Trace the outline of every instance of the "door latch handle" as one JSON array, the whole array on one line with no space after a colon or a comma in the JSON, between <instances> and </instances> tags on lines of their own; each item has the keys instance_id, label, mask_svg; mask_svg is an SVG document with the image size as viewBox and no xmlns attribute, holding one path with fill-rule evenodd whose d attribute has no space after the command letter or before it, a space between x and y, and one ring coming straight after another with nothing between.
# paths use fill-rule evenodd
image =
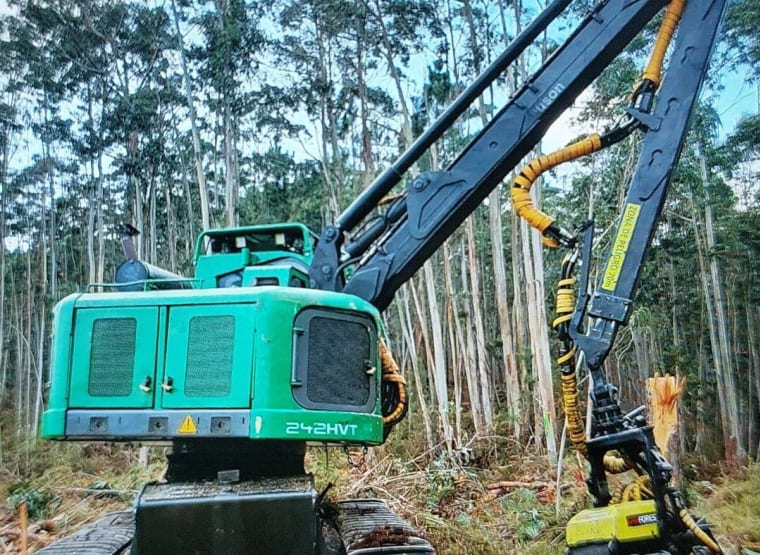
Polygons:
<instances>
[{"instance_id":1,"label":"door latch handle","mask_svg":"<svg viewBox=\"0 0 760 555\"><path fill-rule=\"evenodd\" d=\"M168 377L162 382L161 386L164 391L169 392L173 391L173 379L172 377Z\"/></svg>"},{"instance_id":2,"label":"door latch handle","mask_svg":"<svg viewBox=\"0 0 760 555\"><path fill-rule=\"evenodd\" d=\"M143 392L147 393L151 392L152 378L148 376L144 380L140 385L139 387Z\"/></svg>"}]
</instances>

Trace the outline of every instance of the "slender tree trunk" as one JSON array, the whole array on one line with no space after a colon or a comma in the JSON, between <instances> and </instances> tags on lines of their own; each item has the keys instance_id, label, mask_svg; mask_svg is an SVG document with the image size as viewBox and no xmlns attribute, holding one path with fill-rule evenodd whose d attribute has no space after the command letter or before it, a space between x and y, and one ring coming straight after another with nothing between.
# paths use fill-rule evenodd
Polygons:
<instances>
[{"instance_id":1,"label":"slender tree trunk","mask_svg":"<svg viewBox=\"0 0 760 555\"><path fill-rule=\"evenodd\" d=\"M479 388L484 421L487 433L493 426L493 411L491 401L491 393L490 370L488 365L489 359L486 347L483 312L480 305L481 283L479 268L477 262L473 218L468 218L465 225L465 229L468 243L467 255L470 280L470 299L472 306L472 316L475 329L476 347L477 356L476 361L476 366L478 373Z\"/></svg>"},{"instance_id":2,"label":"slender tree trunk","mask_svg":"<svg viewBox=\"0 0 760 555\"><path fill-rule=\"evenodd\" d=\"M366 32L366 4L362 3L365 13L356 17L356 73L358 89L359 111L361 130L360 129L361 157L363 166L362 179L358 185L360 190L354 190L357 194L368 186L374 177L375 170L372 152L372 137L370 129L369 119L368 93L365 78L365 52L367 39Z\"/></svg>"},{"instance_id":3,"label":"slender tree trunk","mask_svg":"<svg viewBox=\"0 0 760 555\"><path fill-rule=\"evenodd\" d=\"M196 175L199 190L202 225L204 231L210 229L210 215L207 184L206 183L203 165L203 156L200 139L200 134L197 127L195 110L190 77L184 46L182 35L180 30L178 14L176 4L176 0L172 0L172 9L177 41L183 73L183 81L188 108L192 135Z\"/></svg>"},{"instance_id":4,"label":"slender tree trunk","mask_svg":"<svg viewBox=\"0 0 760 555\"><path fill-rule=\"evenodd\" d=\"M31 344L33 317L33 309L35 298L35 287L32 282L33 271L32 260L33 250L29 249L26 254L26 301L24 309L24 333L21 338L24 351L25 351L24 372L24 390L22 406L22 410L23 418L22 435L27 435L30 429L30 413L32 382L32 377L33 371L32 366L34 361Z\"/></svg>"},{"instance_id":5,"label":"slender tree trunk","mask_svg":"<svg viewBox=\"0 0 760 555\"><path fill-rule=\"evenodd\" d=\"M480 435L486 432L486 424L479 383L477 344L474 331L473 312L469 299L465 298L464 303L466 328L465 339L466 349L465 370L475 433ZM467 258L463 239L460 243L461 277L462 291L468 291L468 285Z\"/></svg>"},{"instance_id":6,"label":"slender tree trunk","mask_svg":"<svg viewBox=\"0 0 760 555\"><path fill-rule=\"evenodd\" d=\"M229 100L225 93L223 118L224 120L225 138L224 142L225 148L225 202L226 224L231 227L237 225L237 201L239 185L237 162L236 133L233 117Z\"/></svg>"},{"instance_id":7,"label":"slender tree trunk","mask_svg":"<svg viewBox=\"0 0 760 555\"><path fill-rule=\"evenodd\" d=\"M55 241L57 221L56 220L56 204L54 167L51 152L51 145L49 140L45 140L43 146L44 155L46 159L46 170L48 186L48 193L50 201L49 224L50 234L49 238L50 248L50 270L48 278L49 292L52 297L56 298L58 293L57 276L58 271L57 264L56 241ZM45 112L46 123L48 123L48 113L46 107Z\"/></svg>"},{"instance_id":8,"label":"slender tree trunk","mask_svg":"<svg viewBox=\"0 0 760 555\"><path fill-rule=\"evenodd\" d=\"M746 450L749 457L751 457L754 451L756 428L756 419L754 402L755 390L753 367L754 363L753 359L756 353L752 353L755 348L751 345L753 332L748 329L746 339L747 343L746 347L747 357L746 394L746 403L743 403L746 409L746 413L743 419L746 424ZM746 324L752 323L752 318L748 310L745 306L744 316Z\"/></svg>"},{"instance_id":9,"label":"slender tree trunk","mask_svg":"<svg viewBox=\"0 0 760 555\"><path fill-rule=\"evenodd\" d=\"M513 300L514 336L518 355L517 360L520 390L521 407L520 430L528 428L531 417L531 410L525 410L533 407L529 400L533 397L530 384L533 380L529 378L533 358L530 341L532 336L529 332L529 323L530 317L528 308L531 303L525 284L530 281L526 273L526 260L524 256L524 245L527 240L525 236L527 228L519 217L512 210L512 234L511 238L512 248L511 256L512 260ZM513 66L511 90L517 90L527 79L524 55L520 55ZM515 27L515 37L521 32L522 0L515 0L511 3L513 10L513 16ZM502 24L506 35L505 17L502 12Z\"/></svg>"},{"instance_id":10,"label":"slender tree trunk","mask_svg":"<svg viewBox=\"0 0 760 555\"><path fill-rule=\"evenodd\" d=\"M5 131L2 137L2 159L0 167L0 406L3 406L6 392L7 374L7 352L5 348L6 330L6 261L5 242L6 236L7 174L9 154L10 131Z\"/></svg>"},{"instance_id":11,"label":"slender tree trunk","mask_svg":"<svg viewBox=\"0 0 760 555\"><path fill-rule=\"evenodd\" d=\"M435 279L432 267L432 259L428 259L423 266L423 271L425 282L425 286L430 317L430 326L432 334L432 339L434 366L433 374L440 419L440 425L449 456L452 452L452 440L453 440L448 408L449 404L445 348L443 338L443 329L441 323L441 317L435 287Z\"/></svg>"},{"instance_id":12,"label":"slender tree trunk","mask_svg":"<svg viewBox=\"0 0 760 555\"><path fill-rule=\"evenodd\" d=\"M91 284L96 282L96 276L95 241L95 221L96 217L95 200L95 191L91 185L88 189L87 235L86 239L88 275L88 282ZM91 181L94 182L96 178L95 173L94 161L90 160L90 173Z\"/></svg>"},{"instance_id":13,"label":"slender tree trunk","mask_svg":"<svg viewBox=\"0 0 760 555\"><path fill-rule=\"evenodd\" d=\"M523 241L521 237L523 232L520 220L513 211L512 216L512 225L511 248L513 292L512 309L514 336L517 347L517 362L520 403L521 409L520 430L528 430L531 416L530 401L532 395L529 376L531 360L529 355L527 311L525 299L525 286L524 265L522 261L522 247Z\"/></svg>"},{"instance_id":14,"label":"slender tree trunk","mask_svg":"<svg viewBox=\"0 0 760 555\"><path fill-rule=\"evenodd\" d=\"M418 356L415 342L410 309L409 304L409 289L415 287L411 279L408 283L402 286L398 302L399 317L401 322L401 327L409 352L410 363L412 368L417 400L420 406L420 413L423 420L426 441L428 450L432 450L434 445L432 425L426 399L422 386L418 365Z\"/></svg>"},{"instance_id":15,"label":"slender tree trunk","mask_svg":"<svg viewBox=\"0 0 760 555\"><path fill-rule=\"evenodd\" d=\"M541 241L537 234L529 231L525 222L521 222L522 228L523 250L528 319L533 367L537 384L537 404L536 425L544 439L549 459L552 463L556 462L557 453L556 440L556 419L552 380L551 357L549 351L549 343L545 305L543 266Z\"/></svg>"},{"instance_id":16,"label":"slender tree trunk","mask_svg":"<svg viewBox=\"0 0 760 555\"><path fill-rule=\"evenodd\" d=\"M734 447L731 437L732 433L725 381L723 377L725 370L719 346L720 341L715 320L716 309L713 295L714 291L711 286L709 269L706 261L704 241L702 235L697 226L698 217L693 196L690 192L688 198L692 216L693 229L697 251L697 257L700 270L706 317L710 338L710 346L713 365L715 369L717 380L717 394L719 406L719 412L724 443L724 455L727 461L734 458Z\"/></svg>"},{"instance_id":17,"label":"slender tree trunk","mask_svg":"<svg viewBox=\"0 0 760 555\"><path fill-rule=\"evenodd\" d=\"M746 451L743 444L739 427L739 407L737 396L733 358L730 351L730 341L727 323L726 310L719 261L717 255L711 255L709 259L710 273L717 327L719 356L722 360L721 366L722 374L719 379L723 381L723 393L726 397L726 405L729 428L723 430L729 435L725 438L727 447L726 459L729 464L740 465L746 461ZM714 253L716 249L716 243L712 217L712 208L709 197L708 178L706 162L704 156L700 156L700 168L704 189L707 196L705 207L705 230L707 253Z\"/></svg>"},{"instance_id":18,"label":"slender tree trunk","mask_svg":"<svg viewBox=\"0 0 760 555\"><path fill-rule=\"evenodd\" d=\"M395 63L394 55L387 29L381 15L382 10L379 4L378 0L374 0L375 11L371 10L365 0L361 0L368 12L376 19L380 33L381 42L383 47L382 54L385 58L389 74L393 80L397 95L403 123L401 134L403 138L403 148L409 147L413 141L410 112L408 106L401 81L401 77Z\"/></svg>"},{"instance_id":19,"label":"slender tree trunk","mask_svg":"<svg viewBox=\"0 0 760 555\"><path fill-rule=\"evenodd\" d=\"M168 236L167 239L168 243L169 267L170 271L177 272L176 245L177 239L176 218L172 201L172 194L170 186L166 186L164 189L164 199L166 207L166 212Z\"/></svg>"},{"instance_id":20,"label":"slender tree trunk","mask_svg":"<svg viewBox=\"0 0 760 555\"><path fill-rule=\"evenodd\" d=\"M463 438L461 414L462 410L462 390L461 377L466 350L465 343L463 337L461 320L459 314L459 305L453 283L451 264L452 257L449 246L449 241L445 241L443 245L443 255L444 261L443 268L446 296L449 306L449 324L450 348L454 378L455 398L455 421L457 445L461 447Z\"/></svg>"},{"instance_id":21,"label":"slender tree trunk","mask_svg":"<svg viewBox=\"0 0 760 555\"><path fill-rule=\"evenodd\" d=\"M15 390L15 430L17 439L22 439L24 432L23 426L24 402L24 373L27 349L24 340L24 322L22 308L18 302L29 303L28 296L22 291L18 291L14 286L14 320L16 361L14 374Z\"/></svg>"},{"instance_id":22,"label":"slender tree trunk","mask_svg":"<svg viewBox=\"0 0 760 555\"><path fill-rule=\"evenodd\" d=\"M436 438L436 443L442 440L445 442L448 421L444 419L448 412L441 412L441 405L440 392L436 386L435 365L436 364L433 344L431 340L426 308L421 300L416 287L411 288L412 298L419 323L419 329L422 340L422 348L425 354L427 385L432 401L436 406L436 411L438 418L438 434Z\"/></svg>"},{"instance_id":23,"label":"slender tree trunk","mask_svg":"<svg viewBox=\"0 0 760 555\"><path fill-rule=\"evenodd\" d=\"M748 390L748 395L750 400L754 397L758 404L754 409L754 413L757 413L760 417L760 354L757 347L756 322L754 315L756 308L748 303L745 308L746 312L749 351ZM756 460L760 460L760 429L758 429L757 420L753 415L753 411L750 407L750 415L749 422L750 430L749 434L758 447L754 450L752 445L748 445L748 453L758 452L755 456Z\"/></svg>"},{"instance_id":24,"label":"slender tree trunk","mask_svg":"<svg viewBox=\"0 0 760 555\"><path fill-rule=\"evenodd\" d=\"M192 253L195 237L195 221L192 197L190 186L191 181L186 158L180 150L178 158L180 162L179 167L181 174L187 221L182 233L184 248L184 255L186 259L190 258ZM181 145L180 134L177 123L176 112L172 108L172 127L174 139L177 145Z\"/></svg>"},{"instance_id":25,"label":"slender tree trunk","mask_svg":"<svg viewBox=\"0 0 760 555\"><path fill-rule=\"evenodd\" d=\"M45 348L47 340L46 326L48 310L45 302L41 302L38 313L38 321L37 352L35 368L35 397L33 417L31 431L32 437L36 439L39 426L39 419L42 412L44 372L45 352Z\"/></svg>"},{"instance_id":26,"label":"slender tree trunk","mask_svg":"<svg viewBox=\"0 0 760 555\"><path fill-rule=\"evenodd\" d=\"M98 174L96 184L96 192L97 206L95 211L97 219L96 225L97 229L98 258L97 263L97 279L98 283L104 283L105 265L105 232L103 219L104 189L103 157L102 152L98 152L97 162ZM101 127L100 138L102 144L103 136L102 125Z\"/></svg>"}]
</instances>

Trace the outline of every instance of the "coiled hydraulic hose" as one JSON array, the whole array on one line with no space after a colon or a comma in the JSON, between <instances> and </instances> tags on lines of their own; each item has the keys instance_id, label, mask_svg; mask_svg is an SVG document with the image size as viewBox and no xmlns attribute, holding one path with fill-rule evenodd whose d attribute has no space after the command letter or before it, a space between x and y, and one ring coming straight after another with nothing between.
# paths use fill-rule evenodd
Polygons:
<instances>
[{"instance_id":1,"label":"coiled hydraulic hose","mask_svg":"<svg viewBox=\"0 0 760 555\"><path fill-rule=\"evenodd\" d=\"M618 142L629 135L640 124L630 119L626 124L620 125L603 135L592 134L561 149L533 160L525 166L514 180L511 190L512 201L515 212L541 233L546 246L556 247L560 244L573 247L576 239L556 224L553 217L536 208L530 195L530 188L543 173L559 165L596 152ZM585 435L583 419L580 413L575 365L576 346L568 334L568 324L572 320L575 302L573 287L576 281L571 277L576 255L568 255L563 262L562 278L558 285L556 303L557 317L551 322L563 344L557 362L562 370L562 388L563 402L568 424L568 434L571 442L578 451L586 455ZM640 83L636 87L632 96L631 106L643 112L651 111L655 92L660 84L664 57L685 7L685 0L671 0L655 40L651 54ZM623 472L631 468L622 458L606 455L604 459L605 469L613 473Z\"/></svg>"},{"instance_id":2,"label":"coiled hydraulic hose","mask_svg":"<svg viewBox=\"0 0 760 555\"><path fill-rule=\"evenodd\" d=\"M556 224L554 218L535 207L530 194L531 185L545 172L561 164L598 151L620 141L640 125L632 120L602 136L593 134L562 149L535 159L526 165L515 179L511 191L513 206L516 213L541 233L544 244L550 247L565 245L575 247L575 238ZM567 420L569 438L574 447L585 456L587 452L583 419L581 415L575 367L576 347L568 332L575 307L574 291L575 279L571 277L577 255L568 255L563 262L562 277L558 284L556 303L557 316L552 323L562 343L560 353L556 361L561 368L562 394L564 408ZM645 113L651 112L654 101L654 95L661 82L664 57L685 7L686 0L671 0L655 40L648 63L632 95L631 107ZM619 486L612 496L611 504L637 500L654 497L649 476L643 473L631 483ZM679 515L684 524L701 543L716 554L723 553L719 545L703 530L699 527L685 508L680 508ZM604 461L605 470L612 473L624 472L632 468L623 458L605 454Z\"/></svg>"},{"instance_id":3,"label":"coiled hydraulic hose","mask_svg":"<svg viewBox=\"0 0 760 555\"><path fill-rule=\"evenodd\" d=\"M533 160L522 169L519 175L515 178L511 192L512 201L515 212L530 225L542 233L544 237L544 242L547 246L554 247L571 238L569 234L554 224L555 219L542 211L536 208L530 195L530 190L534 182L545 172L563 163L568 162L597 151L602 148L601 135L593 134L564 148Z\"/></svg>"},{"instance_id":4,"label":"coiled hydraulic hose","mask_svg":"<svg viewBox=\"0 0 760 555\"><path fill-rule=\"evenodd\" d=\"M580 407L580 403L575 366L575 356L577 352L577 348L569 334L569 324L572 318L575 307L575 292L574 288L576 280L572 275L577 259L577 248L566 255L562 263L561 278L558 283L555 309L557 316L551 323L562 343L560 353L556 361L561 370L561 386L563 406L567 422L568 438L575 449L587 458L586 436L584 422ZM603 458L603 464L606 471L615 474L621 473L631 469L630 465L622 458L611 454L606 454Z\"/></svg>"},{"instance_id":5,"label":"coiled hydraulic hose","mask_svg":"<svg viewBox=\"0 0 760 555\"><path fill-rule=\"evenodd\" d=\"M618 142L627 136L639 125L635 122L630 120L627 124L619 126L603 135L593 134L552 153L538 157L523 167L519 175L515 178L511 192L514 210L533 227L542 233L544 242L547 246L556 247L561 243L572 245L572 237L556 224L553 217L536 208L530 196L530 189L541 174L561 164L575 160L583 156L591 154ZM651 54L641 80L633 92L631 105L644 112L651 111L655 92L661 82L664 57L685 8L686 0L672 0L668 6L653 46Z\"/></svg>"},{"instance_id":6,"label":"coiled hydraulic hose","mask_svg":"<svg viewBox=\"0 0 760 555\"><path fill-rule=\"evenodd\" d=\"M381 338L379 342L382 370L383 400L383 423L386 428L391 427L399 422L405 416L407 409L407 405L406 382L404 377L400 374L398 365L395 360L390 350Z\"/></svg>"}]
</instances>

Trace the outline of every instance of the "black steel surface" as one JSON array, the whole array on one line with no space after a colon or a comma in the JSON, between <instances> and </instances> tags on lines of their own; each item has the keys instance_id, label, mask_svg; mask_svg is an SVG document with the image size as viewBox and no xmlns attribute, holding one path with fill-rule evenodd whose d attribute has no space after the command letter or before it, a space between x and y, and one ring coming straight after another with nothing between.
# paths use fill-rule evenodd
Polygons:
<instances>
[{"instance_id":1,"label":"black steel surface","mask_svg":"<svg viewBox=\"0 0 760 555\"><path fill-rule=\"evenodd\" d=\"M216 480L220 471L237 471L239 480L245 481L266 477L280 477L304 474L305 441L261 440L253 441L249 439L235 438L207 437L203 438L174 439L172 452L167 457L168 465L166 476L167 482L199 482Z\"/></svg>"},{"instance_id":2,"label":"black steel surface","mask_svg":"<svg viewBox=\"0 0 760 555\"><path fill-rule=\"evenodd\" d=\"M611 0L596 7L568 39L516 95L489 123L445 171L420 175L410 186L407 195L407 214L394 226L380 246L356 271L343 290L366 299L382 310L388 306L397 290L422 264L538 142L550 125L599 74L658 11L666 4L666 0Z\"/></svg>"},{"instance_id":3,"label":"black steel surface","mask_svg":"<svg viewBox=\"0 0 760 555\"><path fill-rule=\"evenodd\" d=\"M310 476L303 476L262 479L233 484L203 483L155 484L145 486L136 503L136 532L132 555L164 555L169 554L200 555L212 554L225 555L307 555L315 553L317 536L316 495Z\"/></svg>"},{"instance_id":4,"label":"black steel surface","mask_svg":"<svg viewBox=\"0 0 760 555\"><path fill-rule=\"evenodd\" d=\"M617 282L612 290L604 286L604 280L600 278L588 309L588 315L595 319L588 336L581 335L574 338L585 357L586 363L592 371L601 367L613 343L619 327L627 322L647 251L650 247L686 135L690 116L705 77L727 0L694 0L686 4L666 74L656 98L656 103L648 120L661 123L653 126L646 131L638 164L630 185L621 214L631 205L639 206L638 216L623 259L616 258L615 263L621 265ZM613 259L613 252L607 256L602 277Z\"/></svg>"}]
</instances>

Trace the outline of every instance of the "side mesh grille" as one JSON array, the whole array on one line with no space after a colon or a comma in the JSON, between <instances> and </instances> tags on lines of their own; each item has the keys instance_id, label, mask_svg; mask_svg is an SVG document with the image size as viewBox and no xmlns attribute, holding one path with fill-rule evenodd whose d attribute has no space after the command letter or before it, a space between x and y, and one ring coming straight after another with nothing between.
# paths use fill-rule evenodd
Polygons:
<instances>
[{"instance_id":1,"label":"side mesh grille","mask_svg":"<svg viewBox=\"0 0 760 555\"><path fill-rule=\"evenodd\" d=\"M90 396L117 397L128 397L132 391L136 336L136 320L132 318L103 318L94 321L92 331L88 391Z\"/></svg>"},{"instance_id":2,"label":"side mesh grille","mask_svg":"<svg viewBox=\"0 0 760 555\"><path fill-rule=\"evenodd\" d=\"M378 359L377 326L372 316L364 313L337 309L309 307L302 310L295 318L293 330L293 350L292 391L295 401L304 408L314 410L328 410L370 413L375 409L378 393L379 373L377 369Z\"/></svg>"},{"instance_id":3,"label":"side mesh grille","mask_svg":"<svg viewBox=\"0 0 760 555\"><path fill-rule=\"evenodd\" d=\"M309 322L308 344L307 396L313 403L363 406L368 402L370 391L370 382L367 371L372 365L370 361L370 342L366 325L357 322L321 317L314 317Z\"/></svg>"},{"instance_id":4,"label":"side mesh grille","mask_svg":"<svg viewBox=\"0 0 760 555\"><path fill-rule=\"evenodd\" d=\"M234 316L196 316L191 319L189 325L186 376L184 394L189 397L224 397L230 394L233 365L235 320Z\"/></svg>"}]
</instances>

